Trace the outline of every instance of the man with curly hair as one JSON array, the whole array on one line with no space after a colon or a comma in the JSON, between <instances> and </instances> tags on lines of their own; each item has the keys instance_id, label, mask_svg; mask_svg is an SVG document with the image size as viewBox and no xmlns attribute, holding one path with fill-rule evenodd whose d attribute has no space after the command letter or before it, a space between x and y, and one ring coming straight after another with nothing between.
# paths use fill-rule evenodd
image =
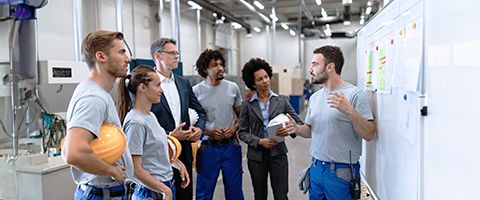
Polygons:
<instances>
[{"instance_id":1,"label":"man with curly hair","mask_svg":"<svg viewBox=\"0 0 480 200\"><path fill-rule=\"evenodd\" d=\"M197 154L197 178L196 199L201 200L212 200L215 188L220 169L222 172L225 191L225 199L231 200L236 199L244 199L242 191L242 153L236 135L238 128L238 119L242 99L238 84L224 79L224 68L225 60L220 51L216 50L206 49L199 57L196 62L197 71L205 80L194 86L193 90L200 103L207 113L207 121L205 127L205 133L202 139L201 147Z\"/></svg>"}]
</instances>

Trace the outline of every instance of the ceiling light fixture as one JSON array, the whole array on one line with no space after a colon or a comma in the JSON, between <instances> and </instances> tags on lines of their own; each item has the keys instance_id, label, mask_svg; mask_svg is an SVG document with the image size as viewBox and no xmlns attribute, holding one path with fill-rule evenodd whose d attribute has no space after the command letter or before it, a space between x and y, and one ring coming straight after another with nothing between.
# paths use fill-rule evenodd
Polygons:
<instances>
[{"instance_id":1,"label":"ceiling light fixture","mask_svg":"<svg viewBox=\"0 0 480 200\"><path fill-rule=\"evenodd\" d=\"M241 29L242 27L242 25L236 22L232 22L231 24L234 29Z\"/></svg>"},{"instance_id":2,"label":"ceiling light fixture","mask_svg":"<svg viewBox=\"0 0 480 200\"><path fill-rule=\"evenodd\" d=\"M265 22L270 23L271 23L270 19L261 13L257 11L256 11L255 7L246 1L244 0L238 0L243 4L247 7L247 8L253 12L258 14Z\"/></svg>"},{"instance_id":3,"label":"ceiling light fixture","mask_svg":"<svg viewBox=\"0 0 480 200\"><path fill-rule=\"evenodd\" d=\"M320 0L315 0L316 3L319 7L322 3L322 1Z\"/></svg>"},{"instance_id":4,"label":"ceiling light fixture","mask_svg":"<svg viewBox=\"0 0 480 200\"><path fill-rule=\"evenodd\" d=\"M271 14L270 17L274 22L278 21L278 17L274 14Z\"/></svg>"},{"instance_id":5,"label":"ceiling light fixture","mask_svg":"<svg viewBox=\"0 0 480 200\"><path fill-rule=\"evenodd\" d=\"M290 29L289 33L291 34L289 35L295 36L296 35L295 31L294 31Z\"/></svg>"},{"instance_id":6,"label":"ceiling light fixture","mask_svg":"<svg viewBox=\"0 0 480 200\"><path fill-rule=\"evenodd\" d=\"M270 19L263 14L262 13L258 13L259 16L268 23L271 23Z\"/></svg>"},{"instance_id":7,"label":"ceiling light fixture","mask_svg":"<svg viewBox=\"0 0 480 200\"><path fill-rule=\"evenodd\" d=\"M258 33L262 31L261 30L259 27L254 27L253 30Z\"/></svg>"},{"instance_id":8,"label":"ceiling light fixture","mask_svg":"<svg viewBox=\"0 0 480 200\"><path fill-rule=\"evenodd\" d=\"M189 5L194 9L202 10L201 9L203 8L201 6L196 3L192 1L188 1L187 4Z\"/></svg>"},{"instance_id":9,"label":"ceiling light fixture","mask_svg":"<svg viewBox=\"0 0 480 200\"><path fill-rule=\"evenodd\" d=\"M240 0L240 2L246 6L247 6L247 8L253 11L256 11L254 7L249 3L244 0Z\"/></svg>"},{"instance_id":10,"label":"ceiling light fixture","mask_svg":"<svg viewBox=\"0 0 480 200\"><path fill-rule=\"evenodd\" d=\"M285 23L281 23L281 27L286 30L290 29L289 28L289 26Z\"/></svg>"},{"instance_id":11,"label":"ceiling light fixture","mask_svg":"<svg viewBox=\"0 0 480 200\"><path fill-rule=\"evenodd\" d=\"M369 15L370 15L371 11L372 11L372 7L367 7L366 10L366 14Z\"/></svg>"},{"instance_id":12,"label":"ceiling light fixture","mask_svg":"<svg viewBox=\"0 0 480 200\"><path fill-rule=\"evenodd\" d=\"M328 24L324 25L326 26L326 30L325 28L324 32L327 37L331 37L332 35L331 28L330 30L330 25Z\"/></svg>"},{"instance_id":13,"label":"ceiling light fixture","mask_svg":"<svg viewBox=\"0 0 480 200\"><path fill-rule=\"evenodd\" d=\"M260 2L255 0L253 3L253 4L261 10L265 9L264 8L264 7Z\"/></svg>"},{"instance_id":14,"label":"ceiling light fixture","mask_svg":"<svg viewBox=\"0 0 480 200\"><path fill-rule=\"evenodd\" d=\"M321 8L321 14L323 18L327 18L328 16L328 15L325 9L323 8Z\"/></svg>"}]
</instances>

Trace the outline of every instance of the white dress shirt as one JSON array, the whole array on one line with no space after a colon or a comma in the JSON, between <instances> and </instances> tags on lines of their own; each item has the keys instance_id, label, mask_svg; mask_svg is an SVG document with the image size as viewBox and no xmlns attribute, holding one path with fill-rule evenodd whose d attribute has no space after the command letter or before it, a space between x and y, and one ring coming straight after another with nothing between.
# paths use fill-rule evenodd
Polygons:
<instances>
[{"instance_id":1,"label":"white dress shirt","mask_svg":"<svg viewBox=\"0 0 480 200\"><path fill-rule=\"evenodd\" d=\"M179 125L181 122L181 105L180 101L179 92L178 92L173 73L172 73L170 78L168 78L164 76L157 71L158 76L159 75L161 82L161 86L165 96L167 100L167 104L168 104L173 116L175 123L175 127Z\"/></svg>"}]
</instances>

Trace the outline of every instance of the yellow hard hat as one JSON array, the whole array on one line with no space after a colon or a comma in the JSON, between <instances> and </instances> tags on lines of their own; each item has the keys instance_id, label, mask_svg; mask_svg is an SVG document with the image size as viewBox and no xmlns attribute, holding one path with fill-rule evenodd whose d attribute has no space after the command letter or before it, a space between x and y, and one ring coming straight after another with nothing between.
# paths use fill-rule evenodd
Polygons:
<instances>
[{"instance_id":1,"label":"yellow hard hat","mask_svg":"<svg viewBox=\"0 0 480 200\"><path fill-rule=\"evenodd\" d=\"M98 137L91 142L90 141L90 146L97 157L106 162L112 164L119 160L126 148L127 143L125 134L123 132L120 128L112 124L103 124L100 130Z\"/></svg>"},{"instance_id":2,"label":"yellow hard hat","mask_svg":"<svg viewBox=\"0 0 480 200\"><path fill-rule=\"evenodd\" d=\"M173 162L172 163L176 161L180 155L182 150L182 147L178 139L173 136L169 135L167 135L168 148L169 154L170 162Z\"/></svg>"}]
</instances>

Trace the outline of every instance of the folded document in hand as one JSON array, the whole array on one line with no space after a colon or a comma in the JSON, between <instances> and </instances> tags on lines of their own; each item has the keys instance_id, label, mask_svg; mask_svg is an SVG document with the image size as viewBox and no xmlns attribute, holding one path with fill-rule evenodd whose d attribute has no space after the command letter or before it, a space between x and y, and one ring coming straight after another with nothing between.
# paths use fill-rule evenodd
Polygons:
<instances>
[{"instance_id":1,"label":"folded document in hand","mask_svg":"<svg viewBox=\"0 0 480 200\"><path fill-rule=\"evenodd\" d=\"M284 114L283 113L278 115L269 121L269 123L267 127L268 137L277 141L278 142L284 142L284 140L285 140L283 136L280 136L276 134L277 129L278 129L285 126L285 124L289 121L288 117Z\"/></svg>"}]
</instances>

